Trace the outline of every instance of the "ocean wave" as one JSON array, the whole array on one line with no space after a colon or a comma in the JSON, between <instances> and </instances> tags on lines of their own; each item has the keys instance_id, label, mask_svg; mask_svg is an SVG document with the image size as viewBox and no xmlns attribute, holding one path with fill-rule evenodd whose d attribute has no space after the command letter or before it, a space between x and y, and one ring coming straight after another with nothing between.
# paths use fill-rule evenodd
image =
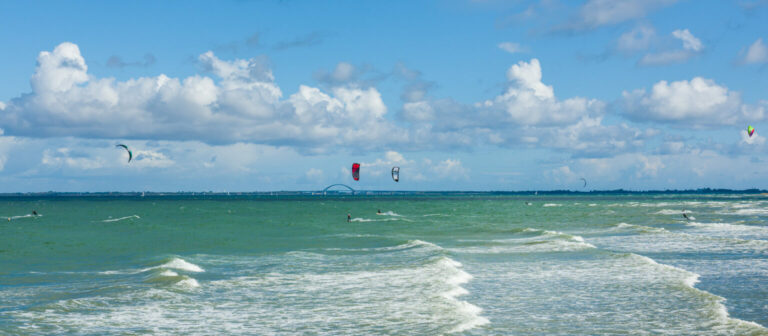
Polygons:
<instances>
[{"instance_id":1,"label":"ocean wave","mask_svg":"<svg viewBox=\"0 0 768 336\"><path fill-rule=\"evenodd\" d=\"M398 221L411 221L407 219L402 217L391 217L389 218L370 219L368 218L353 218L349 221L352 222L379 222Z\"/></svg>"},{"instance_id":2,"label":"ocean wave","mask_svg":"<svg viewBox=\"0 0 768 336\"><path fill-rule=\"evenodd\" d=\"M546 203L542 206L545 207L558 207L562 206L562 204L552 203Z\"/></svg>"},{"instance_id":3,"label":"ocean wave","mask_svg":"<svg viewBox=\"0 0 768 336\"><path fill-rule=\"evenodd\" d=\"M756 215L768 215L768 208L743 208L732 211L721 211L717 212L718 214L729 215L741 215L745 216Z\"/></svg>"},{"instance_id":4,"label":"ocean wave","mask_svg":"<svg viewBox=\"0 0 768 336\"><path fill-rule=\"evenodd\" d=\"M25 215L21 215L6 217L8 221L20 219L31 218L41 217L44 216L40 214L36 215L31 214L27 214Z\"/></svg>"},{"instance_id":5,"label":"ocean wave","mask_svg":"<svg viewBox=\"0 0 768 336\"><path fill-rule=\"evenodd\" d=\"M196 288L200 287L199 282L195 279L187 275L183 275L171 270L155 270L155 272L152 272L145 280L146 283L158 284L163 285L170 285L179 287L184 288Z\"/></svg>"},{"instance_id":6,"label":"ocean wave","mask_svg":"<svg viewBox=\"0 0 768 336\"><path fill-rule=\"evenodd\" d=\"M614 228L617 229L628 229L644 233L669 233L668 229L657 227L653 227L641 225L630 224L621 222L615 225Z\"/></svg>"},{"instance_id":7,"label":"ocean wave","mask_svg":"<svg viewBox=\"0 0 768 336\"><path fill-rule=\"evenodd\" d=\"M528 253L563 252L571 252L592 249L597 247L585 241L583 237L576 235L567 234L562 232L531 228L527 228L519 232L524 233L534 233L535 236L504 239L498 239L487 241L480 245L449 248L450 251L459 253L482 254Z\"/></svg>"},{"instance_id":8,"label":"ocean wave","mask_svg":"<svg viewBox=\"0 0 768 336\"><path fill-rule=\"evenodd\" d=\"M144 271L156 269L173 269L190 272L204 272L204 269L199 266L177 257L173 257L168 261L158 266L147 268Z\"/></svg>"},{"instance_id":9,"label":"ocean wave","mask_svg":"<svg viewBox=\"0 0 768 336\"><path fill-rule=\"evenodd\" d=\"M103 222L115 222L124 220L129 219L139 219L141 218L137 215L129 215L131 216L127 216L113 219L107 219L101 221Z\"/></svg>"},{"instance_id":10,"label":"ocean wave","mask_svg":"<svg viewBox=\"0 0 768 336\"><path fill-rule=\"evenodd\" d=\"M399 334L406 328L421 334L440 334L464 332L490 322L482 315L483 309L461 298L471 293L463 286L474 278L460 262L445 255L431 253L432 257L409 258L405 263L398 262L398 266L371 265L361 269L313 272L297 272L293 269L212 281L206 285L207 290L218 294L227 293L225 299L230 300L226 306L243 314L257 314L262 318L260 323L276 330L296 330L300 328L308 333L328 335L353 331L357 334ZM397 246L433 246L438 249L443 248L427 241L413 240ZM283 298L279 303L267 298L277 295ZM231 301L241 297L251 298L248 302ZM326 329L316 329L334 325L333 331ZM336 259L327 259L325 263L334 263ZM316 315L322 322L313 320ZM272 309L274 303L280 309ZM322 316L318 316L317 311L323 312Z\"/></svg>"},{"instance_id":11,"label":"ocean wave","mask_svg":"<svg viewBox=\"0 0 768 336\"><path fill-rule=\"evenodd\" d=\"M401 217L401 215L396 213L392 211L386 211L388 212L378 213L377 214L377 215L392 216Z\"/></svg>"},{"instance_id":12,"label":"ocean wave","mask_svg":"<svg viewBox=\"0 0 768 336\"><path fill-rule=\"evenodd\" d=\"M167 274L176 273L172 270L197 273L205 272L203 268L178 257L172 257L164 260L161 264L154 266L139 269L117 270L99 271L98 274L107 275L122 275L145 273L145 272L156 271L160 274Z\"/></svg>"},{"instance_id":13,"label":"ocean wave","mask_svg":"<svg viewBox=\"0 0 768 336\"><path fill-rule=\"evenodd\" d=\"M678 275L678 279L687 289L712 300L713 304L713 308L711 312L714 319L722 325L718 328L714 328L723 331L734 331L733 328L737 328L737 334L752 334L756 335L768 332L763 326L757 323L730 317L726 307L723 303L725 298L697 288L695 286L699 281L699 274L680 268L670 265L660 263L648 257L632 253L627 254L633 259L647 264L664 272L669 272Z\"/></svg>"},{"instance_id":14,"label":"ocean wave","mask_svg":"<svg viewBox=\"0 0 768 336\"><path fill-rule=\"evenodd\" d=\"M653 214L670 215L677 215L682 216L683 213L688 214L693 213L689 210L679 210L667 209L663 209L661 210L656 212Z\"/></svg>"},{"instance_id":15,"label":"ocean wave","mask_svg":"<svg viewBox=\"0 0 768 336\"><path fill-rule=\"evenodd\" d=\"M331 251L346 251L359 252L363 251L367 252L372 251L384 251L388 252L393 251L400 251L412 249L417 248L424 248L434 250L443 250L442 247L435 244L417 239L418 240L409 240L405 243L393 246L378 247L368 248L325 248L322 250Z\"/></svg>"}]
</instances>

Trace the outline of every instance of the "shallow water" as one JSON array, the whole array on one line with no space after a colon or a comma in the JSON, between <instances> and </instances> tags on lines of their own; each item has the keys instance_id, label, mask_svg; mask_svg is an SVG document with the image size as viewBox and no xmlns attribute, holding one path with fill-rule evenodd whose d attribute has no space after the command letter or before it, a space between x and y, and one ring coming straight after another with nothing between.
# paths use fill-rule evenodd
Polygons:
<instances>
[{"instance_id":1,"label":"shallow water","mask_svg":"<svg viewBox=\"0 0 768 336\"><path fill-rule=\"evenodd\" d=\"M668 334L673 335L767 335L768 318L768 201L753 196L695 195L616 196L609 195L541 196L471 196L378 197L236 198L195 199L174 197L136 198L11 198L0 201L0 224L0 334L263 334L355 334L423 335L427 334L522 335ZM26 216L34 209L43 216ZM683 211L695 220L684 220Z\"/></svg>"}]
</instances>

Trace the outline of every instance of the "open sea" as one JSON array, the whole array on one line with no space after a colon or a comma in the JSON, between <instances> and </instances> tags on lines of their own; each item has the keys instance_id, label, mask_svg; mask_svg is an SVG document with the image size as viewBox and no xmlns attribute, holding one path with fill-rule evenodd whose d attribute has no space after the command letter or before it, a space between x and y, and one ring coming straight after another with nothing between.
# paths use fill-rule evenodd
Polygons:
<instances>
[{"instance_id":1,"label":"open sea","mask_svg":"<svg viewBox=\"0 0 768 336\"><path fill-rule=\"evenodd\" d=\"M505 196L479 195L250 197L0 197L0 335L488 335L768 335L768 200L766 196L714 194L704 195L643 194L525 195Z\"/></svg>"}]
</instances>

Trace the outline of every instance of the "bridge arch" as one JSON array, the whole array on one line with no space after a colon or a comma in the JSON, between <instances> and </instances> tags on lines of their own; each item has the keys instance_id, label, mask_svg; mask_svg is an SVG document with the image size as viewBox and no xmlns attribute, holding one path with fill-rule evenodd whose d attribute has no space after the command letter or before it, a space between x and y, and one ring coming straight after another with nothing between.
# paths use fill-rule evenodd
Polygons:
<instances>
[{"instance_id":1,"label":"bridge arch","mask_svg":"<svg viewBox=\"0 0 768 336\"><path fill-rule=\"evenodd\" d=\"M331 188L337 186L345 187L346 188L354 194L356 192L354 189L347 185L343 184L333 184L328 186L322 190L323 194L324 194Z\"/></svg>"}]
</instances>

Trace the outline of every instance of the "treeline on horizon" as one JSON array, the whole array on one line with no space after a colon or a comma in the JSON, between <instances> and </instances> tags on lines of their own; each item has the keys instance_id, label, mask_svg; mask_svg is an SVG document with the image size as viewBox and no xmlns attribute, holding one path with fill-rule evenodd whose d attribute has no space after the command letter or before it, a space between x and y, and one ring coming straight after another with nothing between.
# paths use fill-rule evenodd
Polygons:
<instances>
[{"instance_id":1,"label":"treeline on horizon","mask_svg":"<svg viewBox=\"0 0 768 336\"><path fill-rule=\"evenodd\" d=\"M325 192L317 191L273 191L251 192L215 192L211 191L197 192L188 191L166 192L57 192L53 191L43 192L30 192L0 193L0 197L75 197L79 196L112 197L134 197L183 196L288 196L294 195L307 196L320 196L347 195L364 196L369 195L373 196L400 195L536 195L590 195L603 194L607 195L630 194L757 194L768 193L768 190L754 188L741 190L717 188L700 188L698 189L687 189L679 190L675 189L657 190L627 190L623 189L582 191L566 190L541 190L519 191L453 191L449 190L443 191L403 191L381 190L358 190L353 193L345 190L341 191L334 190Z\"/></svg>"}]
</instances>

